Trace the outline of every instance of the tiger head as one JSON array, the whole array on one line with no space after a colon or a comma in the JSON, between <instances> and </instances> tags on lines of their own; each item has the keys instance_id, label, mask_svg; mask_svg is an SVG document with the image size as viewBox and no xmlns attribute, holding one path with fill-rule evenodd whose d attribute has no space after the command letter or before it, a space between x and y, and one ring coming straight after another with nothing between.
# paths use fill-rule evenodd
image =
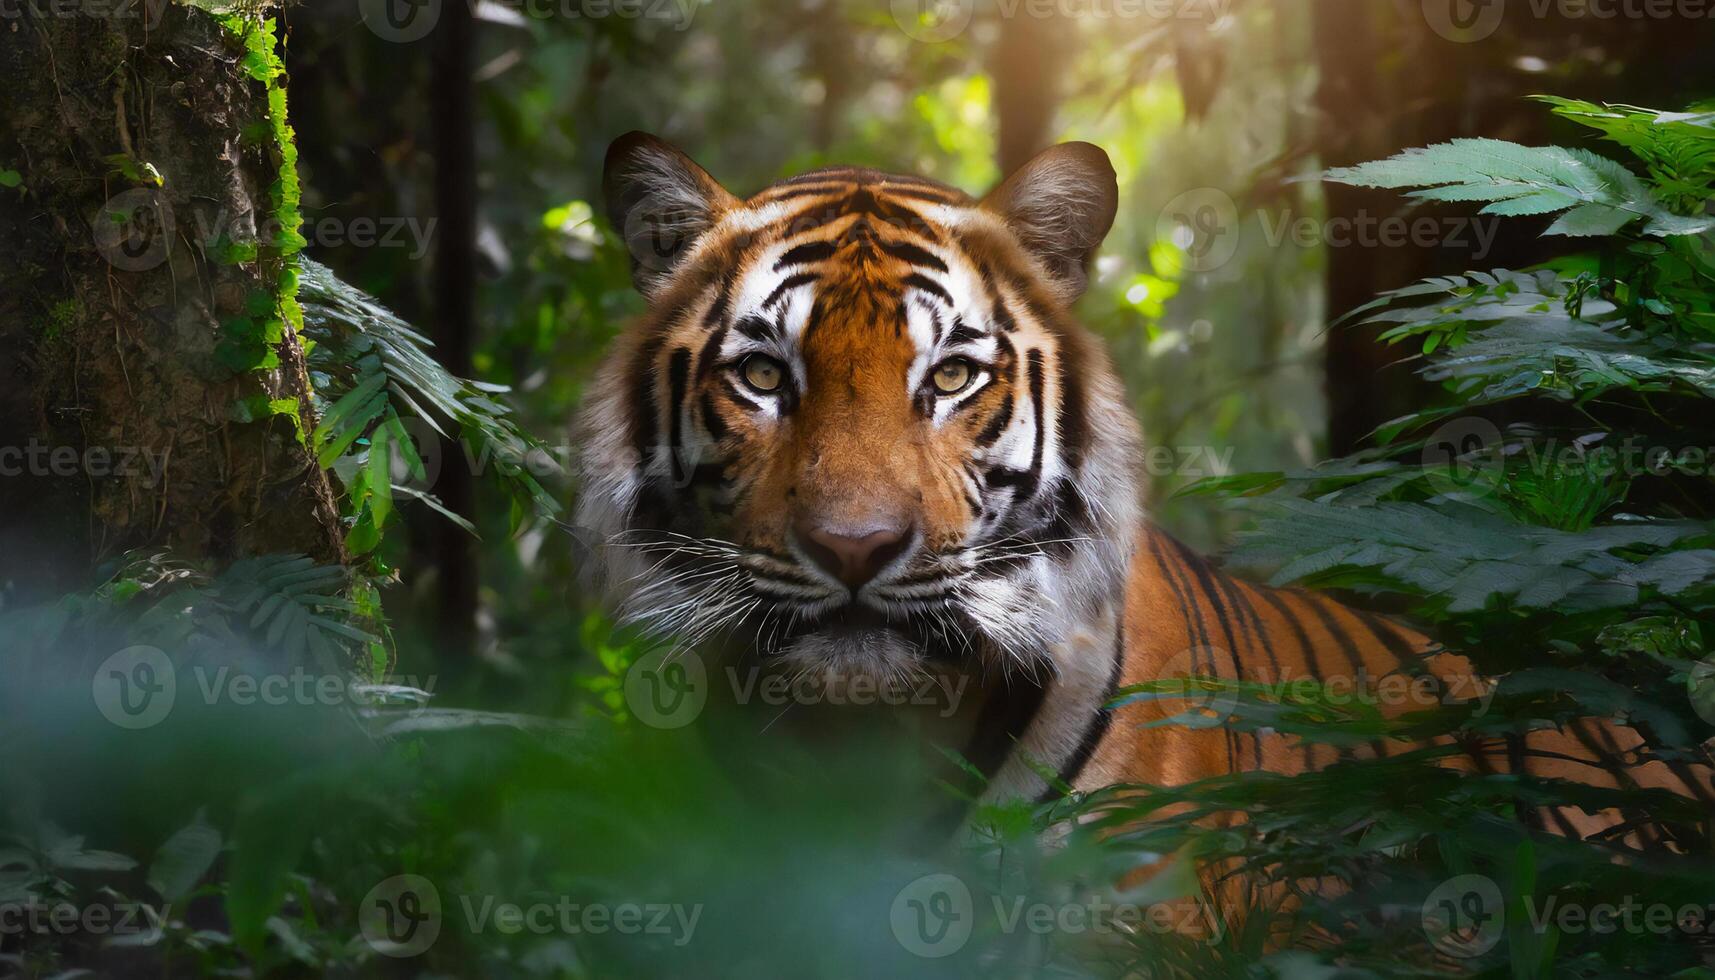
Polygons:
<instances>
[{"instance_id":1,"label":"tiger head","mask_svg":"<svg viewBox=\"0 0 1715 980\"><path fill-rule=\"evenodd\" d=\"M1119 590L1140 516L1136 423L1102 347L1067 314L1117 208L1116 175L1102 151L1085 143L1062 144L1040 154L979 201L933 180L852 168L819 169L738 199L681 152L647 134L631 133L611 145L603 177L608 217L625 238L648 312L620 338L599 372L582 414L580 525L599 537L607 579L625 615L688 645L728 644L801 673L897 679L941 662L982 668L1055 669L1053 650Z\"/></svg>"}]
</instances>

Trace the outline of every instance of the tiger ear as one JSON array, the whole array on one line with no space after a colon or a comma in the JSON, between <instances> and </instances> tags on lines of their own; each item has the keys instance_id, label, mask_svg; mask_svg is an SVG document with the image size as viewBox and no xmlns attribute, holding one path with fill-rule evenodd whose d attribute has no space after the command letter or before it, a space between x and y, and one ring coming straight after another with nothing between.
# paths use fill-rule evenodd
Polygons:
<instances>
[{"instance_id":1,"label":"tiger ear","mask_svg":"<svg viewBox=\"0 0 1715 980\"><path fill-rule=\"evenodd\" d=\"M1112 225L1118 205L1117 176L1104 151L1088 142L1068 142L1045 149L1018 169L983 199L980 207L1000 217L1027 248L1046 264L1051 274L1066 285L1073 299L1084 291L1091 259Z\"/></svg>"},{"instance_id":2,"label":"tiger ear","mask_svg":"<svg viewBox=\"0 0 1715 980\"><path fill-rule=\"evenodd\" d=\"M606 212L612 227L619 233L631 257L634 284L643 295L650 298L691 250L692 244L738 201L703 169L680 150L650 134L634 130L617 138L609 147L605 159L602 185Z\"/></svg>"}]
</instances>

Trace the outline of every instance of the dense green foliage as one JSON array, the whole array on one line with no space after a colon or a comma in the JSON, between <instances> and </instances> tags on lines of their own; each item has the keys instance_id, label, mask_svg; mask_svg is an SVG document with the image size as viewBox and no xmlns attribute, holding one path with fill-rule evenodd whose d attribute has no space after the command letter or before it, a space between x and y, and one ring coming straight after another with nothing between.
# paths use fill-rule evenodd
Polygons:
<instances>
[{"instance_id":1,"label":"dense green foliage","mask_svg":"<svg viewBox=\"0 0 1715 980\"><path fill-rule=\"evenodd\" d=\"M1585 716L1624 720L1646 735L1650 749L1631 761L1679 766L1705 759L1711 724L1705 638L1715 601L1715 570L1707 402L1715 358L1709 201L1715 194L1715 133L1710 117L1552 99L1556 112L1600 130L1642 174L1592 152L1464 140L1329 174L1331 179L1406 188L1427 199L1482 202L1490 215L1560 214L1547 232L1603 237L1542 269L1439 278L1389 293L1357 316L1396 345L1421 345L1416 370L1446 391L1442 404L1387 426L1378 449L1299 472L1249 475L1202 488L1238 496L1259 517L1231 557L1274 570L1273 580L1389 597L1498 682L1492 704L1421 711L1390 725L1274 696L1238 712L1241 721L1317 737L1388 732L1495 739ZM1427 752L1382 763L1355 763L1292 782L1244 778L1194 794L1202 807L1240 806L1267 830L1248 840L1204 841L1207 850L1243 855L1283 878L1317 869L1347 881L1350 894L1308 903L1299 926L1313 921L1344 940L1351 961L1391 972L1422 963L1419 907L1436 883L1475 872L1494 885L1487 911L1504 913L1458 966L1533 976L1563 973L1658 976L1705 963L1710 901L1715 901L1707 808L1655 792L1598 791L1574 784L1506 776L1453 777L1433 771ZM1554 804L1604 805L1678 824L1682 856L1618 862L1606 842L1575 844L1527 831L1532 807ZM1530 919L1540 908L1624 901L1671 908L1677 925L1598 930Z\"/></svg>"}]
</instances>

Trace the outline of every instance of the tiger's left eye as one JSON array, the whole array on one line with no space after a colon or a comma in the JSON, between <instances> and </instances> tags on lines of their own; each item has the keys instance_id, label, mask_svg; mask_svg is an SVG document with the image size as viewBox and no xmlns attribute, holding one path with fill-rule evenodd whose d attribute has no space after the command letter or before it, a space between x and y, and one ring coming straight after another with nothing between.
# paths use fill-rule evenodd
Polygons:
<instances>
[{"instance_id":1,"label":"tiger's left eye","mask_svg":"<svg viewBox=\"0 0 1715 980\"><path fill-rule=\"evenodd\" d=\"M971 362L963 358L952 358L938 365L932 373L932 384L941 395L952 395L964 390L970 383L975 374Z\"/></svg>"},{"instance_id":2,"label":"tiger's left eye","mask_svg":"<svg viewBox=\"0 0 1715 980\"><path fill-rule=\"evenodd\" d=\"M773 393L781 387L785 376L784 366L777 360L762 354L751 354L744 359L740 366L740 373L747 385L756 391L765 394Z\"/></svg>"}]
</instances>

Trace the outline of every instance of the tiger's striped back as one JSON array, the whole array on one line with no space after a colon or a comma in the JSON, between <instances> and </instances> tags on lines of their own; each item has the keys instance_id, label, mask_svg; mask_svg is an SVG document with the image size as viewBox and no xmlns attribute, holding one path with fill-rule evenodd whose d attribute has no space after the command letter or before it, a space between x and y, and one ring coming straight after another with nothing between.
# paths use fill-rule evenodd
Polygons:
<instances>
[{"instance_id":1,"label":"tiger's striped back","mask_svg":"<svg viewBox=\"0 0 1715 980\"><path fill-rule=\"evenodd\" d=\"M1494 682L1475 673L1470 660L1395 622L1309 592L1264 587L1228 576L1167 534L1152 528L1141 535L1127 594L1128 649L1122 683L1135 684L1165 677L1214 677L1261 686L1278 700L1297 694L1365 702L1392 718L1445 705L1474 706L1480 718L1494 692ZM1715 815L1715 789L1709 768L1651 758L1641 733L1613 720L1582 718L1561 727L1458 742L1445 735L1422 742L1388 738L1349 748L1267 732L1241 732L1229 728L1139 727L1179 713L1184 705L1170 701L1126 706L1106 720L1112 735L1101 744L1079 782L1085 788L1120 782L1175 786L1218 775L1253 770L1292 774L1318 769L1347 758L1392 757L1433 745L1452 749L1440 763L1467 773L1522 773L1617 789L1658 788L1705 803ZM1530 814L1537 827L1576 837L1604 836L1631 848L1669 844L1672 828L1651 821L1648 814L1556 808ZM1225 705L1217 694L1209 696L1215 715Z\"/></svg>"}]
</instances>

